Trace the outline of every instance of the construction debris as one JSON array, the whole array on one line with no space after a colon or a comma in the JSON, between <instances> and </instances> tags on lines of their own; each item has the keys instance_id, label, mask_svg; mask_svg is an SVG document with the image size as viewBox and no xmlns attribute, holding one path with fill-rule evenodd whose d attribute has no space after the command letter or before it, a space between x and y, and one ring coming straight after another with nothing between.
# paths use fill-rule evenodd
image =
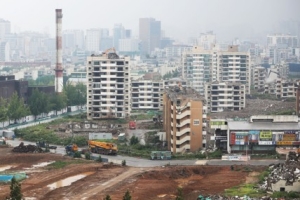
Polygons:
<instances>
[{"instance_id":1,"label":"construction debris","mask_svg":"<svg viewBox=\"0 0 300 200\"><path fill-rule=\"evenodd\" d=\"M297 182L300 182L300 157L299 153L297 156L296 152L289 152L287 159L285 163L281 163L269 166L270 174L265 178L264 183L259 187L262 189L269 191L276 191L276 188L272 188L272 184L276 184L277 183L281 180L285 180L285 186L291 186Z\"/></svg>"},{"instance_id":2,"label":"construction debris","mask_svg":"<svg viewBox=\"0 0 300 200\"><path fill-rule=\"evenodd\" d=\"M23 142L22 142L19 144L20 145L12 149L13 152L20 153L32 153L36 152L40 153L44 151L39 147L38 147L35 145L30 145L32 144L26 145L25 146Z\"/></svg>"}]
</instances>

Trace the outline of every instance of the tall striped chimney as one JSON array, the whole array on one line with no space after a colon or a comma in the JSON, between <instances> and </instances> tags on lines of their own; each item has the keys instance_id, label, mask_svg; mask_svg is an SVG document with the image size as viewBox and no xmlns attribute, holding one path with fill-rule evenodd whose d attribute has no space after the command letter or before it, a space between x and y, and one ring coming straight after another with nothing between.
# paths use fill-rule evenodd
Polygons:
<instances>
[{"instance_id":1,"label":"tall striped chimney","mask_svg":"<svg viewBox=\"0 0 300 200\"><path fill-rule=\"evenodd\" d=\"M62 17L63 17L62 13L62 9L56 9L56 58L55 77L55 92L57 93L61 93L63 89L63 76L62 57Z\"/></svg>"}]
</instances>

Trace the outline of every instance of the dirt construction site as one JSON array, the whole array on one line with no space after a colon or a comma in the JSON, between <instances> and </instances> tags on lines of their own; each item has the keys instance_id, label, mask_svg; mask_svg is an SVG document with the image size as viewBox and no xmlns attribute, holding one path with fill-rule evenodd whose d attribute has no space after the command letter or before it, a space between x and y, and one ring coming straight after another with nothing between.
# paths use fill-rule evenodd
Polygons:
<instances>
[{"instance_id":1,"label":"dirt construction site","mask_svg":"<svg viewBox=\"0 0 300 200\"><path fill-rule=\"evenodd\" d=\"M49 153L13 153L11 148L0 148L0 170L1 174L6 173L25 172L27 176L26 180L21 181L21 185L23 197L28 200L37 200L78 199L93 200L97 199L102 200L106 195L110 195L111 199L115 200L122 199L126 191L129 190L133 200L141 199L166 200L175 199L177 192L177 188L181 187L186 200L195 200L199 194L222 194L224 189L244 183L252 180L250 173L263 171L264 167L255 166L249 166L253 172L245 171L243 166L238 166L241 170L231 170L229 166L207 166L203 165L195 166L171 166L144 168L138 168L101 163L82 159L76 159L66 156ZM5 199L10 193L10 184L1 183L0 188L0 199ZM64 166L55 167L57 163L63 163Z\"/></svg>"}]
</instances>

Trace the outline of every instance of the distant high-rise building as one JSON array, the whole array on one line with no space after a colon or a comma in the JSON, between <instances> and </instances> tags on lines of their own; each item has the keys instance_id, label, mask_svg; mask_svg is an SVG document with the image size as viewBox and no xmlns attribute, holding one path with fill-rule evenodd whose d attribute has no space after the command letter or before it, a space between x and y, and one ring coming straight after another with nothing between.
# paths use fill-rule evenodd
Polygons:
<instances>
[{"instance_id":1,"label":"distant high-rise building","mask_svg":"<svg viewBox=\"0 0 300 200\"><path fill-rule=\"evenodd\" d=\"M144 54L148 54L156 48L160 48L161 36L161 22L156 20L152 18L140 18L139 21L139 37L141 41L141 52Z\"/></svg>"},{"instance_id":2,"label":"distant high-rise building","mask_svg":"<svg viewBox=\"0 0 300 200\"><path fill-rule=\"evenodd\" d=\"M267 38L267 43L268 47L273 46L275 46L281 48L285 48L292 47L294 48L298 46L298 39L296 35L278 34L274 34L276 35L268 35Z\"/></svg>"},{"instance_id":3,"label":"distant high-rise building","mask_svg":"<svg viewBox=\"0 0 300 200\"><path fill-rule=\"evenodd\" d=\"M4 41L5 37L5 35L7 35L11 33L11 25L10 21L4 20L5 19L0 19L0 42L1 40Z\"/></svg>"},{"instance_id":4,"label":"distant high-rise building","mask_svg":"<svg viewBox=\"0 0 300 200\"><path fill-rule=\"evenodd\" d=\"M125 37L127 38L131 38L132 31L128 29L126 29L125 32Z\"/></svg>"},{"instance_id":5,"label":"distant high-rise building","mask_svg":"<svg viewBox=\"0 0 300 200\"><path fill-rule=\"evenodd\" d=\"M202 47L206 50L208 50L212 49L212 48L216 43L216 35L211 31L206 33L201 33L199 38L197 38L197 45Z\"/></svg>"},{"instance_id":6,"label":"distant high-rise building","mask_svg":"<svg viewBox=\"0 0 300 200\"><path fill-rule=\"evenodd\" d=\"M85 40L86 44L85 48L86 50L91 52L98 53L100 50L100 46L101 30L99 29L88 29L86 32L86 38Z\"/></svg>"},{"instance_id":7,"label":"distant high-rise building","mask_svg":"<svg viewBox=\"0 0 300 200\"><path fill-rule=\"evenodd\" d=\"M65 30L63 33L63 48L72 49L77 49L75 48L83 49L84 47L84 34L83 30Z\"/></svg>"},{"instance_id":8,"label":"distant high-rise building","mask_svg":"<svg viewBox=\"0 0 300 200\"><path fill-rule=\"evenodd\" d=\"M120 39L124 39L126 35L126 33L125 28L121 25L123 24L115 24L114 28L113 29L113 47L117 50L119 50L119 41Z\"/></svg>"}]
</instances>

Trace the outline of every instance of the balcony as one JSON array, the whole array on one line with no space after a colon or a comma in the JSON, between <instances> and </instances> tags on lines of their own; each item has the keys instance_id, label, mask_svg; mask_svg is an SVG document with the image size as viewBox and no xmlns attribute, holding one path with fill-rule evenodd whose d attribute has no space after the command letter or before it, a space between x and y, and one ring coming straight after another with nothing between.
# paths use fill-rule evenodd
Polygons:
<instances>
[{"instance_id":1,"label":"balcony","mask_svg":"<svg viewBox=\"0 0 300 200\"><path fill-rule=\"evenodd\" d=\"M176 127L183 127L185 125L190 123L190 119L188 119L190 118L186 119L182 121L180 121L180 124L176 124Z\"/></svg>"},{"instance_id":2,"label":"balcony","mask_svg":"<svg viewBox=\"0 0 300 200\"><path fill-rule=\"evenodd\" d=\"M184 128L183 130L177 131L176 132L176 137L180 137L188 132L190 132L190 128Z\"/></svg>"},{"instance_id":3,"label":"balcony","mask_svg":"<svg viewBox=\"0 0 300 200\"><path fill-rule=\"evenodd\" d=\"M190 141L191 137L189 136L184 136L186 137L182 137L180 140L176 140L176 145L180 145L187 141Z\"/></svg>"},{"instance_id":4,"label":"balcony","mask_svg":"<svg viewBox=\"0 0 300 200\"><path fill-rule=\"evenodd\" d=\"M186 111L179 113L181 114L176 114L176 119L181 119L189 115L191 115L191 111L190 110L186 110Z\"/></svg>"}]
</instances>

